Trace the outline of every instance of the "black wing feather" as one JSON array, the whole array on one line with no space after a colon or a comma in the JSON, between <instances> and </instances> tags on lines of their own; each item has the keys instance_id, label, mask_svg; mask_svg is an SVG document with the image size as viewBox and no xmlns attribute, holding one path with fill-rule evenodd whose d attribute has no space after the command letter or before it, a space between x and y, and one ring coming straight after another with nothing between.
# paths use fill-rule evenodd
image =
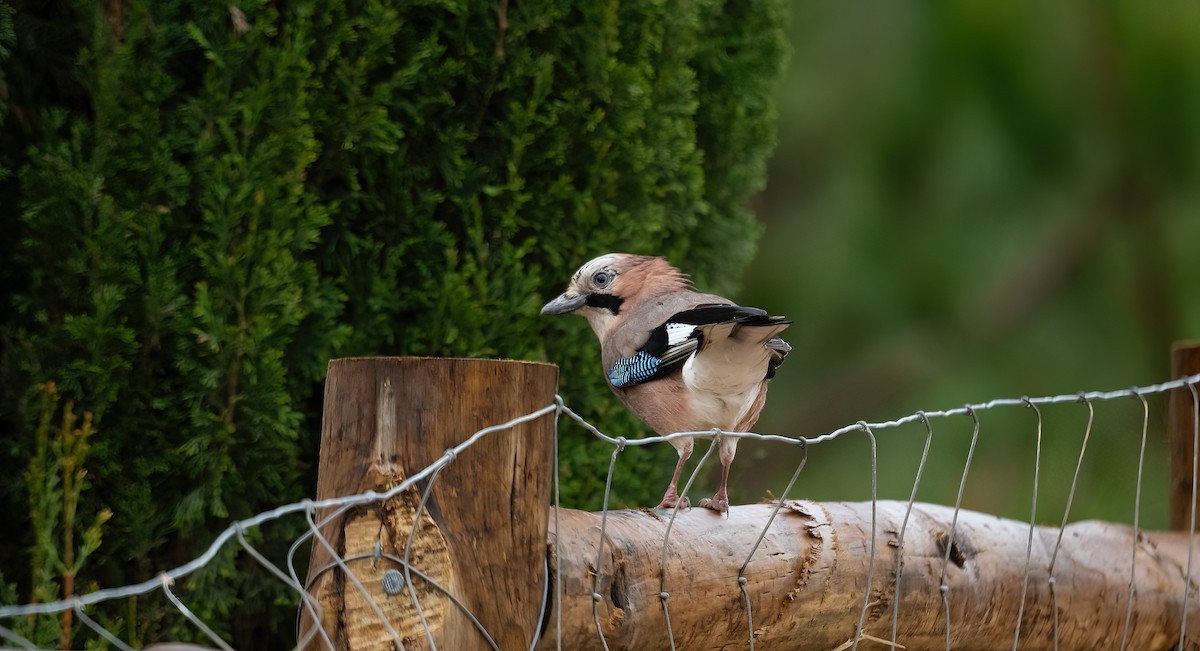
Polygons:
<instances>
[{"instance_id":1,"label":"black wing feather","mask_svg":"<svg viewBox=\"0 0 1200 651\"><path fill-rule=\"evenodd\" d=\"M687 359L703 346L703 333L697 329L688 339L673 346L669 342L668 325L677 324L697 326L734 321L741 326L765 326L774 325L782 321L782 317L772 317L762 309L732 305L710 304L676 313L650 332L647 342L628 360L620 360L617 365L622 365L621 380L613 382L615 386L646 383L668 375L685 363ZM656 361L651 372L643 363L650 358ZM639 365L641 372L630 373L625 370ZM615 380L616 366L610 374L610 380Z\"/></svg>"}]
</instances>

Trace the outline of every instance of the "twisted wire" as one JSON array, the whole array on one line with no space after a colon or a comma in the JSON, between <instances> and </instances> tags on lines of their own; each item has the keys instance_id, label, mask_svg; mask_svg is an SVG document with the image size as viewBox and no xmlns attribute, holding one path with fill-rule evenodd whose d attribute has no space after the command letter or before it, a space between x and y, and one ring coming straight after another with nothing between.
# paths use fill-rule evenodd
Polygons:
<instances>
[{"instance_id":1,"label":"twisted wire","mask_svg":"<svg viewBox=\"0 0 1200 651\"><path fill-rule=\"evenodd\" d=\"M901 578L902 573L905 536L910 516L912 512L928 457L933 437L933 429L929 419L919 412L927 431L923 449L899 534L897 549L897 563L895 577L895 586L893 598L893 614L889 647L893 649L897 648L898 619L900 606Z\"/></svg>"},{"instance_id":2,"label":"twisted wire","mask_svg":"<svg viewBox=\"0 0 1200 651\"><path fill-rule=\"evenodd\" d=\"M1133 531L1130 558L1130 570L1128 588L1127 608L1122 633L1122 639L1120 651L1125 651L1128 643L1128 635L1132 616L1135 592L1136 559L1139 540L1139 521L1141 501L1142 480L1145 458L1145 452L1149 419L1149 406L1144 396L1135 389L1131 389L1130 394L1141 402L1143 413L1141 439L1139 453L1135 493L1133 521Z\"/></svg>"},{"instance_id":3,"label":"twisted wire","mask_svg":"<svg viewBox=\"0 0 1200 651\"><path fill-rule=\"evenodd\" d=\"M1093 401L1135 396L1143 405L1143 422L1134 505L1133 545L1131 550L1127 605L1121 648L1127 646L1134 599L1141 496L1149 413L1145 395L1185 388L1191 393L1193 412L1192 507L1188 531L1193 537L1196 529L1197 475L1200 458L1200 402L1196 388L1200 373L1149 386L1110 392L1092 392L1035 398L999 399L943 411L923 412L876 424L863 421L813 437L719 431L683 432L631 440L606 435L570 409L556 396L554 403L505 422L478 430L437 460L390 489L321 500L300 500L230 524L197 558L146 581L117 588L108 588L54 602L0 606L0 618L42 615L74 610L82 624L118 649L131 648L85 613L87 606L161 590L178 611L221 649L232 648L174 594L169 585L207 565L226 544L234 539L261 567L300 595L301 612L307 613L314 623L297 649L320 636L325 648L335 647L322 625L322 608L301 584L295 564L296 552L308 540L330 552L333 562L321 572L338 567L365 597L398 649L404 648L401 638L366 589L345 563L356 556L341 558L320 530L350 508L391 498L423 481L427 481L402 558L395 558L402 566L413 603L431 647L435 642L411 582L414 574L447 596L466 613L494 649L495 644L480 623L458 599L411 564L411 553L420 519L439 474L457 455L488 435L553 414L555 437L554 450L555 468L558 461L558 418L563 414L614 447L606 480L596 572L593 583L593 612L598 636L607 650L598 613L599 577L616 455L627 446L649 445L694 436L716 436L684 485L683 498L723 436L801 446L804 455L737 573L738 588L746 611L750 649L754 649L754 619L745 572L806 463L808 445L832 441L849 432L864 431L871 441L872 532L866 589L852 645L856 650L860 639L887 642L863 634L875 567L878 499L876 432L919 421L927 427L925 444L902 525L898 547L891 644L895 649L904 540L932 439L931 418L970 415L974 425L954 510L939 581L945 619L946 649L952 647L947 572L964 491L979 436L978 411L1004 406L1025 406L1033 409L1037 418L1032 504L1020 603L1012 647L1018 648L1030 574L1041 462L1042 417L1039 406L1078 401L1088 408L1089 416L1063 516L1064 528L1068 521L1094 419ZM298 512L304 516L309 528L288 549L286 573L269 561L245 539L244 531ZM561 506L557 471L554 475L555 567L556 647L561 650L563 601L558 513ZM666 563L670 534L679 510L673 510L664 533L659 562L660 602L671 648L676 648L668 604ZM1189 545L1178 644L1183 649L1191 590L1192 549ZM544 562L542 608L531 639L536 646L550 600L550 565ZM1054 642L1057 649L1059 627L1053 573L1062 541L1062 526L1049 565L1050 594L1054 604ZM21 648L36 648L9 627L0 626L0 637ZM318 523L314 517L318 509L326 514Z\"/></svg>"},{"instance_id":4,"label":"twisted wire","mask_svg":"<svg viewBox=\"0 0 1200 651\"><path fill-rule=\"evenodd\" d=\"M1187 387L1191 394L1193 409L1193 426L1191 472L1191 493L1189 513L1189 542L1195 539L1196 527L1197 489L1198 473L1200 473L1200 400L1194 383L1189 383ZM1184 647L1188 614L1188 603L1192 591L1191 578L1194 545L1189 544L1184 578L1184 592L1181 606L1182 612L1178 645L1177 650L1182 651Z\"/></svg>"},{"instance_id":5,"label":"twisted wire","mask_svg":"<svg viewBox=\"0 0 1200 651\"><path fill-rule=\"evenodd\" d=\"M859 428L866 433L870 442L871 464L871 528L867 575L866 576L863 603L856 628L852 644L851 651L857 651L859 641L862 637L866 615L870 605L870 600L873 584L876 550L877 516L877 458L876 437L868 424L860 421Z\"/></svg>"},{"instance_id":6,"label":"twisted wire","mask_svg":"<svg viewBox=\"0 0 1200 651\"><path fill-rule=\"evenodd\" d=\"M1022 580L1022 586L1020 599L1013 638L1012 651L1016 651L1019 642L1028 588L1033 540L1036 528L1036 518L1040 468L1042 435L1042 415L1040 409L1026 397L1023 402L1035 412L1037 421L1031 513Z\"/></svg>"},{"instance_id":7,"label":"twisted wire","mask_svg":"<svg viewBox=\"0 0 1200 651\"><path fill-rule=\"evenodd\" d=\"M980 423L975 409L968 406L965 413L970 416L973 422L973 430L966 460L960 482L944 552L939 583L939 591L943 601L945 640L945 651L951 651L951 627L949 597L949 586L946 582L946 575L951 553L954 548L958 517L961 511L961 506L967 480L980 432Z\"/></svg>"},{"instance_id":8,"label":"twisted wire","mask_svg":"<svg viewBox=\"0 0 1200 651\"><path fill-rule=\"evenodd\" d=\"M1056 563L1069 517L1075 494L1094 420L1094 408L1090 400L1081 395L1080 400L1088 409L1088 417L1079 455L1070 486L1062 520L1052 554L1048 569L1048 582L1051 600L1053 622L1052 626L1053 642L1054 649L1057 651L1059 644L1059 620L1057 600L1056 581L1054 573Z\"/></svg>"}]
</instances>

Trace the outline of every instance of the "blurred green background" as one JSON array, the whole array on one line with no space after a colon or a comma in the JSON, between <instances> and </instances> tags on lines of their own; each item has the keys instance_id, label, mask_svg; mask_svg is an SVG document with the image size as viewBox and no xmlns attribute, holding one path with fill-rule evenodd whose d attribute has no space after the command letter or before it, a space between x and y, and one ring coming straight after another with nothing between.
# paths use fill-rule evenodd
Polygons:
<instances>
[{"instance_id":1,"label":"blurred green background","mask_svg":"<svg viewBox=\"0 0 1200 651\"><path fill-rule=\"evenodd\" d=\"M1200 2L1003 2L946 3L792 3L792 60L782 88L779 145L769 167L768 186L755 205L767 228L738 298L797 320L785 335L796 349L774 383L759 430L805 436L856 423L1000 398L1118 389L1167 379L1171 341L1200 335ZM1028 519L1034 457L1035 417L1027 408L1008 408L979 414L983 428L964 503L970 508ZM1071 517L1131 521L1142 413L1133 398L1096 406L1096 420ZM1039 522L1059 520L1087 419L1083 405L1045 407ZM820 499L863 499L870 495L866 437L854 434L814 448L797 494ZM953 504L971 431L968 417L934 420L934 446L919 500ZM926 430L919 424L879 432L880 495L907 500ZM795 459L759 445L744 444L731 482L744 500L781 487ZM1163 399L1153 398L1142 523L1164 528L1166 493Z\"/></svg>"}]
</instances>

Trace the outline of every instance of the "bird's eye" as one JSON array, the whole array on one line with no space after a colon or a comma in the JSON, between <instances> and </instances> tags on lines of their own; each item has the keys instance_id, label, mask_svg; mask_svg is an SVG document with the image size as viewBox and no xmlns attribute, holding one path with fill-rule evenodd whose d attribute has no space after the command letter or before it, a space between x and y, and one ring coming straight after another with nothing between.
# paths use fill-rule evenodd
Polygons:
<instances>
[{"instance_id":1,"label":"bird's eye","mask_svg":"<svg viewBox=\"0 0 1200 651\"><path fill-rule=\"evenodd\" d=\"M598 271L593 276L592 280L595 285L602 287L608 284L612 278L611 274L605 271Z\"/></svg>"}]
</instances>

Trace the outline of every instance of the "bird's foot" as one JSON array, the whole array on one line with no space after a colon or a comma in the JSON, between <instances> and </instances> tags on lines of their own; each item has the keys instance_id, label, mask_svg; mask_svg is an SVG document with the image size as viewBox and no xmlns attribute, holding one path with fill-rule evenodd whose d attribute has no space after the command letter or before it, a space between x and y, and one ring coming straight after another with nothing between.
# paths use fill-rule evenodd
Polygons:
<instances>
[{"instance_id":1,"label":"bird's foot","mask_svg":"<svg viewBox=\"0 0 1200 651\"><path fill-rule=\"evenodd\" d=\"M678 496L673 489L665 495L660 503L656 508L659 509L665 509L674 508L682 510L686 510L690 508L690 502L688 498Z\"/></svg>"},{"instance_id":2,"label":"bird's foot","mask_svg":"<svg viewBox=\"0 0 1200 651\"><path fill-rule=\"evenodd\" d=\"M688 510L690 507L690 500L686 497L677 497L670 500L665 499L655 508L660 509L671 509Z\"/></svg>"},{"instance_id":3,"label":"bird's foot","mask_svg":"<svg viewBox=\"0 0 1200 651\"><path fill-rule=\"evenodd\" d=\"M711 498L704 498L699 501L699 507L710 509L720 514L728 514L729 501L726 494L719 492Z\"/></svg>"}]
</instances>

